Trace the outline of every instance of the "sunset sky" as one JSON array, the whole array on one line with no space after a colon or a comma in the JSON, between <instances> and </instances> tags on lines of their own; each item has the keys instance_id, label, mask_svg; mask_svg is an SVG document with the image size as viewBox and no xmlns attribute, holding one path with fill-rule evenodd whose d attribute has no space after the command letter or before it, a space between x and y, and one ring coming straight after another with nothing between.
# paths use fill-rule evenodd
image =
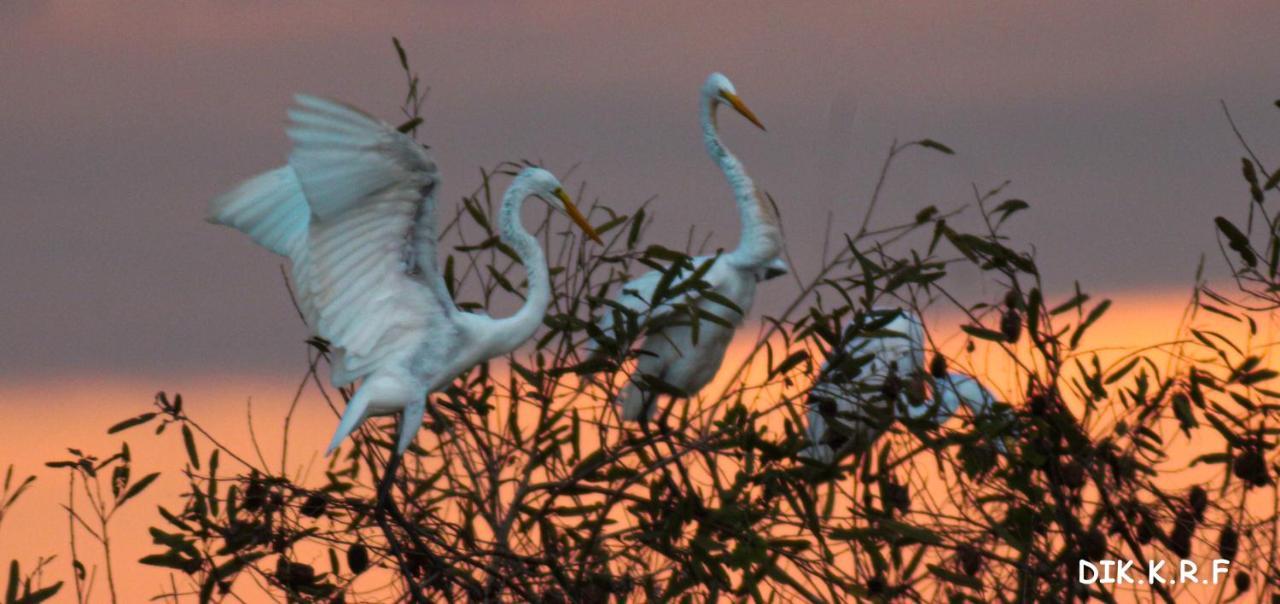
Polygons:
<instances>
[{"instance_id":1,"label":"sunset sky","mask_svg":"<svg viewBox=\"0 0 1280 604\"><path fill-rule=\"evenodd\" d=\"M1274 42L1280 8L1269 2L1187 4L1176 10L1126 3L910 3L590 3L386 2L371 6L325 2L38 2L0 1L0 284L0 470L10 462L43 478L29 512L58 500L61 479L40 467L65 445L100 443L105 426L146 406L155 390L183 390L199 412L225 426L241 425L249 396L276 411L302 372L305 331L288 302L276 259L238 234L203 222L206 200L286 158L285 111L295 91L338 97L395 122L404 85L389 38L399 36L430 91L421 138L432 146L444 174L442 206L449 208L478 182L478 167L525 157L589 183L590 196L626 212L655 194L653 242L679 246L689 222L717 233L712 245L732 246L738 224L725 184L704 153L697 130L696 93L708 72L723 71L770 130L764 134L732 116L720 119L727 143L780 205L798 273L815 263L829 211L836 231L856 227L890 141L933 137L957 150L955 157L921 151L905 158L891 174L880 220L886 224L930 204L948 207L971 201L973 191L1011 180L1008 196L1027 199L1034 207L1014 220L1012 235L1034 245L1051 287L1065 293L1074 280L1119 302L1104 341L1134 345L1163 337L1157 318L1177 316L1202 253L1213 275L1223 275L1211 218L1243 213L1249 195L1239 176L1240 151L1218 103L1224 100L1263 159L1280 157ZM46 536L38 525L0 528L0 561L10 558L13 539ZM793 283L778 281L775 297L789 299ZM47 550L58 551L63 535L50 529Z\"/></svg>"}]
</instances>

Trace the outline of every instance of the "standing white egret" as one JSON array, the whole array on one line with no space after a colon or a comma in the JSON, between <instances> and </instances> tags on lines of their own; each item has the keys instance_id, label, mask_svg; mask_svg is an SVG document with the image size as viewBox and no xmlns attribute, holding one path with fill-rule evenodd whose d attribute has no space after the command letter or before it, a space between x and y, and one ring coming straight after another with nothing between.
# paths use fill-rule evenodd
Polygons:
<instances>
[{"instance_id":1,"label":"standing white egret","mask_svg":"<svg viewBox=\"0 0 1280 604\"><path fill-rule=\"evenodd\" d=\"M436 165L424 147L391 126L355 108L329 100L299 94L288 131L294 146L286 166L261 174L210 203L209 221L237 228L271 251L289 257L300 308L314 334L329 341L334 352L331 381L338 388L362 379L328 448L329 454L368 416L402 412L397 451L403 454L422 423L428 394L446 386L459 374L488 359L513 351L531 337L542 321L552 296L548 267L539 244L520 224L520 209L526 199L534 196L567 213L594 241L600 239L549 171L526 167L514 179L504 194L498 221L501 239L515 251L525 267L529 289L524 303L514 315L497 319L460 310L454 303L437 266L436 195L439 179Z\"/></svg>"},{"instance_id":2,"label":"standing white egret","mask_svg":"<svg viewBox=\"0 0 1280 604\"><path fill-rule=\"evenodd\" d=\"M962 404L967 405L976 413L985 413L995 402L994 396L972 377L954 372L933 381L933 399L925 398L924 333L920 317L910 310L876 309L867 314L859 327L866 332L858 337L846 337L847 342L842 350L828 357L821 368L818 380L809 391L806 433L811 444L801 455L824 462L833 461L836 451L849 444L856 448L865 448L877 439L893 422L898 408L905 407L910 418L917 419L927 417L940 424L950 418Z\"/></svg>"},{"instance_id":3,"label":"standing white egret","mask_svg":"<svg viewBox=\"0 0 1280 604\"><path fill-rule=\"evenodd\" d=\"M709 289L738 308L734 309L700 295L698 288L686 288L683 293L654 303L654 296L664 274L660 271L649 272L621 286L616 302L640 315L644 337L633 377L619 396L623 420L638 420L653 415L656 393L644 383L646 379L656 379L692 397L714 377L735 331L753 305L757 283L786 273L788 268L779 256L782 249L782 236L777 214L769 202L762 198L738 158L723 145L717 127L717 109L724 103L763 131L763 124L739 97L731 80L719 73L712 73L700 90L700 123L706 151L722 170L733 192L742 225L738 248L718 256L702 256L692 259L693 271L686 267L671 281L670 288L678 288L692 273L704 268L701 278ZM688 320L670 320L687 305L694 305L703 313L713 314L728 325L702 320L696 334ZM613 311L607 309L598 326L611 338L614 322ZM653 321L664 325L646 331L643 327Z\"/></svg>"}]
</instances>

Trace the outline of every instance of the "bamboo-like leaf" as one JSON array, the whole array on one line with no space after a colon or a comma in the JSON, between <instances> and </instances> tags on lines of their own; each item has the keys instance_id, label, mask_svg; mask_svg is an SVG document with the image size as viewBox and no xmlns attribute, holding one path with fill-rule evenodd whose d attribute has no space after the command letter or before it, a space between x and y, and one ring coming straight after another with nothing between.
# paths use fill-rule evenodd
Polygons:
<instances>
[{"instance_id":1,"label":"bamboo-like leaf","mask_svg":"<svg viewBox=\"0 0 1280 604\"><path fill-rule=\"evenodd\" d=\"M158 478L160 474L156 472L145 476L129 487L118 500L116 504L117 507L121 506L129 500L140 494Z\"/></svg>"},{"instance_id":2,"label":"bamboo-like leaf","mask_svg":"<svg viewBox=\"0 0 1280 604\"><path fill-rule=\"evenodd\" d=\"M107 432L109 434L114 434L148 422L158 415L154 412L148 412L140 415L136 417L124 420L110 427Z\"/></svg>"},{"instance_id":3,"label":"bamboo-like leaf","mask_svg":"<svg viewBox=\"0 0 1280 604\"><path fill-rule=\"evenodd\" d=\"M182 424L182 434L184 443L189 460L192 466L197 470L201 468L200 461L193 435L188 425Z\"/></svg>"},{"instance_id":4,"label":"bamboo-like leaf","mask_svg":"<svg viewBox=\"0 0 1280 604\"><path fill-rule=\"evenodd\" d=\"M920 146L938 151L948 155L953 155L956 153L951 148L939 142L929 138L925 138L917 142Z\"/></svg>"}]
</instances>

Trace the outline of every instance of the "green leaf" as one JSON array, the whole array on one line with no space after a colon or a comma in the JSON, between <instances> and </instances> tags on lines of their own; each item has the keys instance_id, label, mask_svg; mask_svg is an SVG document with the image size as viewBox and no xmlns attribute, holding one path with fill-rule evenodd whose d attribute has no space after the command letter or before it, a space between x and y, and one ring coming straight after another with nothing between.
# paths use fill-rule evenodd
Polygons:
<instances>
[{"instance_id":1,"label":"green leaf","mask_svg":"<svg viewBox=\"0 0 1280 604\"><path fill-rule=\"evenodd\" d=\"M1172 401L1174 404L1174 416L1178 417L1178 423L1185 434L1190 435L1195 427L1199 427L1199 423L1196 419L1196 413L1192 413L1192 404L1187 396L1182 393L1174 394Z\"/></svg>"},{"instance_id":2,"label":"green leaf","mask_svg":"<svg viewBox=\"0 0 1280 604\"><path fill-rule=\"evenodd\" d=\"M936 206L930 205L915 214L915 222L918 224L926 223L939 213Z\"/></svg>"},{"instance_id":3,"label":"green leaf","mask_svg":"<svg viewBox=\"0 0 1280 604\"><path fill-rule=\"evenodd\" d=\"M938 151L948 155L953 155L956 153L951 148L939 142L929 138L925 138L917 142L920 146Z\"/></svg>"},{"instance_id":4,"label":"green leaf","mask_svg":"<svg viewBox=\"0 0 1280 604\"><path fill-rule=\"evenodd\" d=\"M156 472L147 475L129 487L119 499L117 502L117 507L121 506L130 499L138 495L152 483L157 479L160 474Z\"/></svg>"},{"instance_id":5,"label":"green leaf","mask_svg":"<svg viewBox=\"0 0 1280 604\"><path fill-rule=\"evenodd\" d=\"M1257 203L1261 204L1264 200L1263 194L1254 164L1247 158L1242 158L1242 173L1249 185L1252 199Z\"/></svg>"},{"instance_id":6,"label":"green leaf","mask_svg":"<svg viewBox=\"0 0 1280 604\"><path fill-rule=\"evenodd\" d=\"M107 432L109 434L114 434L145 423L157 416L156 412L145 413L136 417L124 420L110 427Z\"/></svg>"},{"instance_id":7,"label":"green leaf","mask_svg":"<svg viewBox=\"0 0 1280 604\"><path fill-rule=\"evenodd\" d=\"M1263 187L1264 190L1270 190L1276 188L1280 183L1280 170L1275 170L1270 176L1265 183Z\"/></svg>"},{"instance_id":8,"label":"green leaf","mask_svg":"<svg viewBox=\"0 0 1280 604\"><path fill-rule=\"evenodd\" d=\"M636 243L640 235L640 232L644 224L645 216L645 211L642 207L631 219L631 223L628 232L626 240L626 250L634 249Z\"/></svg>"},{"instance_id":9,"label":"green leaf","mask_svg":"<svg viewBox=\"0 0 1280 604\"><path fill-rule=\"evenodd\" d=\"M414 117L404 122L397 127L397 131L408 134L422 124L424 120L420 117Z\"/></svg>"},{"instance_id":10,"label":"green leaf","mask_svg":"<svg viewBox=\"0 0 1280 604\"><path fill-rule=\"evenodd\" d=\"M997 206L993 211L1000 214L999 222L1004 222L1008 217L1017 212L1023 210L1027 209L1031 206L1026 202L1020 199L1008 199Z\"/></svg>"},{"instance_id":11,"label":"green leaf","mask_svg":"<svg viewBox=\"0 0 1280 604\"><path fill-rule=\"evenodd\" d=\"M6 592L5 602L8 604L15 602L17 597L20 579L19 580L20 570L18 560L11 560L9 568L9 577Z\"/></svg>"},{"instance_id":12,"label":"green leaf","mask_svg":"<svg viewBox=\"0 0 1280 604\"><path fill-rule=\"evenodd\" d=\"M808 352L802 350L791 354L776 367L772 369L769 373L770 378L780 375L784 375L797 366L809 358Z\"/></svg>"},{"instance_id":13,"label":"green leaf","mask_svg":"<svg viewBox=\"0 0 1280 604\"><path fill-rule=\"evenodd\" d=\"M650 245L644 252L645 256L662 261L677 263L682 262L688 258L686 254L658 245Z\"/></svg>"},{"instance_id":14,"label":"green leaf","mask_svg":"<svg viewBox=\"0 0 1280 604\"><path fill-rule=\"evenodd\" d=\"M926 566L931 573L946 582L967 587L976 590L981 590L982 586L981 581L974 577L953 572L935 564L927 564Z\"/></svg>"},{"instance_id":15,"label":"green leaf","mask_svg":"<svg viewBox=\"0 0 1280 604\"><path fill-rule=\"evenodd\" d=\"M985 328L980 326L968 325L961 325L962 330L966 333L978 339L1000 342L1004 342L1008 340L1003 333Z\"/></svg>"},{"instance_id":16,"label":"green leaf","mask_svg":"<svg viewBox=\"0 0 1280 604\"><path fill-rule=\"evenodd\" d=\"M194 468L198 470L201 466L193 435L188 425L182 424L182 434L185 446L190 462Z\"/></svg>"},{"instance_id":17,"label":"green leaf","mask_svg":"<svg viewBox=\"0 0 1280 604\"><path fill-rule=\"evenodd\" d=\"M1261 370L1252 371L1242 375L1237 381L1241 384L1246 386L1255 384L1275 378L1280 374L1273 370L1267 369L1259 369Z\"/></svg>"},{"instance_id":18,"label":"green leaf","mask_svg":"<svg viewBox=\"0 0 1280 604\"><path fill-rule=\"evenodd\" d=\"M1086 330L1100 318L1104 314L1111 304L1110 300L1104 300L1093 308L1082 323L1077 328L1073 334L1069 344L1074 349L1078 344Z\"/></svg>"},{"instance_id":19,"label":"green leaf","mask_svg":"<svg viewBox=\"0 0 1280 604\"><path fill-rule=\"evenodd\" d=\"M56 583L28 594L18 601L18 604L38 604L52 598L61 588L64 582L60 581Z\"/></svg>"},{"instance_id":20,"label":"green leaf","mask_svg":"<svg viewBox=\"0 0 1280 604\"><path fill-rule=\"evenodd\" d=\"M408 71L409 67L407 59L407 55L401 43L397 37L393 37L393 43L401 65L404 70Z\"/></svg>"},{"instance_id":21,"label":"green leaf","mask_svg":"<svg viewBox=\"0 0 1280 604\"><path fill-rule=\"evenodd\" d=\"M1256 255L1252 249L1248 237L1242 232L1232 223L1224 217L1219 216L1214 219L1217 227L1227 240L1229 248L1237 252L1246 265L1253 267L1257 265L1257 259Z\"/></svg>"},{"instance_id":22,"label":"green leaf","mask_svg":"<svg viewBox=\"0 0 1280 604\"><path fill-rule=\"evenodd\" d=\"M1085 302L1091 297L1083 293L1077 292L1077 294L1065 302L1056 306L1050 310L1050 315L1056 316L1075 309L1082 307Z\"/></svg>"}]
</instances>

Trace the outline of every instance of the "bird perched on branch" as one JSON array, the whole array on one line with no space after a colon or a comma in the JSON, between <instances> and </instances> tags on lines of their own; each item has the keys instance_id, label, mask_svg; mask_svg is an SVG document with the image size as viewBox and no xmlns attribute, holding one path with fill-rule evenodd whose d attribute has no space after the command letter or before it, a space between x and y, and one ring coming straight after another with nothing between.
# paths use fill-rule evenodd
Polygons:
<instances>
[{"instance_id":1,"label":"bird perched on branch","mask_svg":"<svg viewBox=\"0 0 1280 604\"><path fill-rule=\"evenodd\" d=\"M299 95L289 114L288 134L294 145L286 165L256 176L209 203L209 221L239 229L268 250L291 259L292 278L302 314L315 335L328 341L334 354L331 381L338 388L360 380L329 446L330 453L369 416L402 413L397 445L400 454L410 445L423 420L428 394L444 388L459 374L488 359L511 352L529 339L540 325L552 297L548 267L538 241L520 225L520 207L533 196L566 213L594 241L600 239L552 174L540 168L525 168L513 179L503 197L498 223L501 239L521 258L530 288L523 305L513 316L496 319L458 309L437 266L436 195L440 181L436 164L426 149L404 133L354 107L318 97Z\"/></svg>"},{"instance_id":2,"label":"bird perched on branch","mask_svg":"<svg viewBox=\"0 0 1280 604\"><path fill-rule=\"evenodd\" d=\"M739 97L732 82L722 74L712 73L700 90L700 123L706 152L722 171L731 188L742 226L738 246L727 253L697 257L682 266L674 265L666 271L653 270L623 285L596 325L605 338L626 344L616 327L629 321L628 313L636 318L644 338L637 356L637 368L617 400L624 420L640 420L650 417L656 409L654 403L659 394L693 396L717 373L733 334L753 305L757 283L789 272L780 255L783 244L778 215L772 204L760 195L738 158L725 147L718 132L717 111L726 105L763 131L763 124ZM601 343L596 340L588 344L594 356L600 354Z\"/></svg>"},{"instance_id":3,"label":"bird perched on branch","mask_svg":"<svg viewBox=\"0 0 1280 604\"><path fill-rule=\"evenodd\" d=\"M940 424L952 416L963 403L977 413L985 413L995 402L995 397L974 378L958 372L947 372L939 377L927 377L924 359L925 336L920 317L911 311L902 309L877 309L854 319L846 328L841 349L829 355L808 395L806 433L811 444L801 455L820 461L831 462L839 450L862 450L875 441L892 423L902 407L911 419L929 418ZM926 397L926 383L932 381L933 398Z\"/></svg>"}]
</instances>

